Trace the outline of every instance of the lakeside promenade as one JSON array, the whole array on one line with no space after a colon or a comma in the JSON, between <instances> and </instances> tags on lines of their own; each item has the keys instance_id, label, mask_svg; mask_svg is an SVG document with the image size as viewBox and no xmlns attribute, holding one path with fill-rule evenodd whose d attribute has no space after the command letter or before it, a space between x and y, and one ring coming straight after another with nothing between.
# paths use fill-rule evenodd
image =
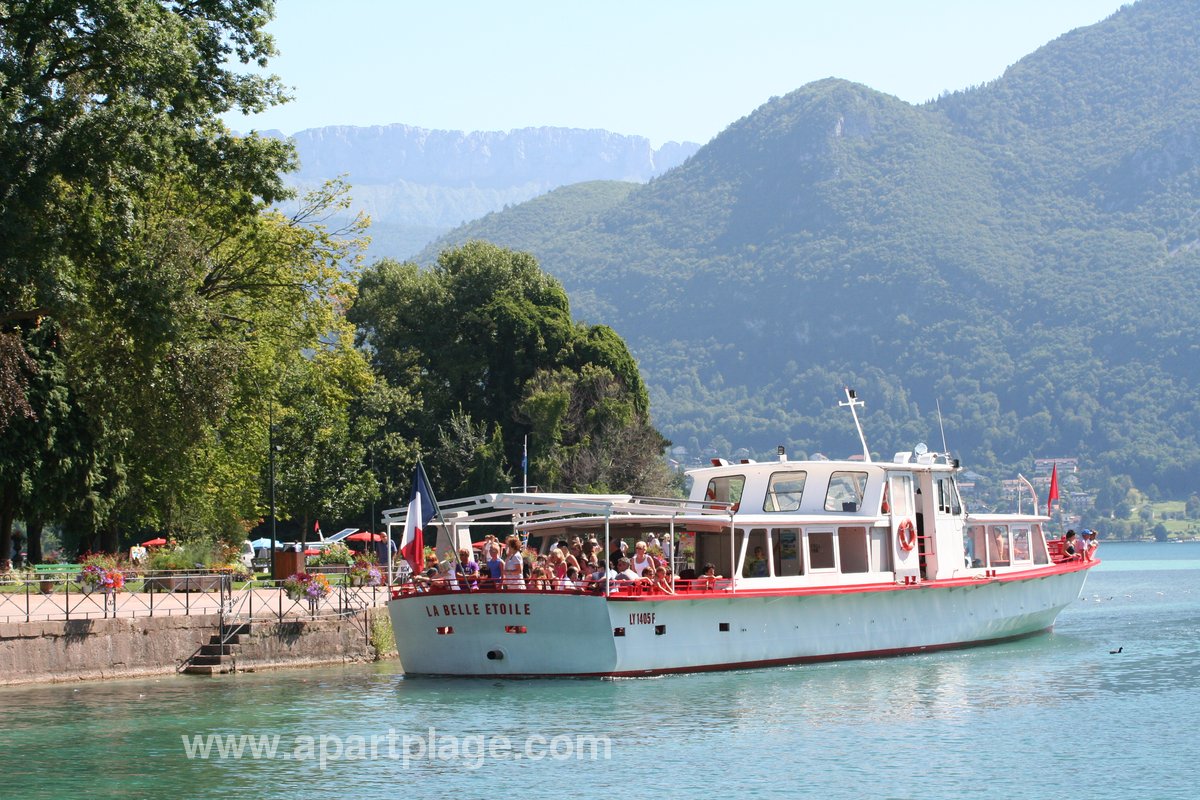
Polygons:
<instances>
[{"instance_id":1,"label":"lakeside promenade","mask_svg":"<svg viewBox=\"0 0 1200 800\"><path fill-rule=\"evenodd\" d=\"M43 593L35 583L0 591L0 623L12 623L205 615L219 615L248 620L278 620L340 616L384 605L391 595L386 586L366 587L335 587L325 598L293 600L278 586L249 586L237 589L215 576L189 576L185 579L201 587L185 591L130 591L85 593L59 582L51 592Z\"/></svg>"}]
</instances>

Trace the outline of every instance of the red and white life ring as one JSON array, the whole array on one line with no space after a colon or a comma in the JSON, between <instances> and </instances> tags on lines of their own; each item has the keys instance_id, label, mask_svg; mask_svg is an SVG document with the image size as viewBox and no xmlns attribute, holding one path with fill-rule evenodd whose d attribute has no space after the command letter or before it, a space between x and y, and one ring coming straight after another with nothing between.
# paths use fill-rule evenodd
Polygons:
<instances>
[{"instance_id":1,"label":"red and white life ring","mask_svg":"<svg viewBox=\"0 0 1200 800\"><path fill-rule=\"evenodd\" d=\"M900 523L898 530L898 543L903 550L910 551L914 549L916 542L916 534L915 527L912 521L906 519Z\"/></svg>"}]
</instances>

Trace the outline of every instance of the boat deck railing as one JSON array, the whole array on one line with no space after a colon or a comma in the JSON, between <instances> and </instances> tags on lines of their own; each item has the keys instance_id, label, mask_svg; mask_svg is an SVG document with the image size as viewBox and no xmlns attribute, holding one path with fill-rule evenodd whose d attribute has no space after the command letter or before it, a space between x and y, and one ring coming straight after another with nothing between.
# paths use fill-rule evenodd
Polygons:
<instances>
[{"instance_id":1,"label":"boat deck railing","mask_svg":"<svg viewBox=\"0 0 1200 800\"><path fill-rule=\"evenodd\" d=\"M415 596L446 596L461 597L473 594L511 594L516 593L558 595L605 595L605 580L587 580L569 587L538 584L533 582L481 580L455 586L447 581L435 581L402 584L392 587L392 598ZM611 579L608 595L612 597L692 595L702 595L733 590L733 580L727 578L701 579L675 579L671 585L671 591L665 591L646 580Z\"/></svg>"}]
</instances>

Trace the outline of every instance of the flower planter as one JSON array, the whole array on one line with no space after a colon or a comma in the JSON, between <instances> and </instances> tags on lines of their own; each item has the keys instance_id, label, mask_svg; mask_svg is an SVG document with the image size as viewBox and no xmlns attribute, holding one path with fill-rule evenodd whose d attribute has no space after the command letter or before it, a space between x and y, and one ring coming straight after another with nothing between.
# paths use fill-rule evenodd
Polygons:
<instances>
[{"instance_id":1,"label":"flower planter","mask_svg":"<svg viewBox=\"0 0 1200 800\"><path fill-rule=\"evenodd\" d=\"M169 575L146 577L144 583L144 590L148 592L207 592L220 590L221 576L209 574L203 575Z\"/></svg>"},{"instance_id":2,"label":"flower planter","mask_svg":"<svg viewBox=\"0 0 1200 800\"><path fill-rule=\"evenodd\" d=\"M39 589L42 594L47 595L54 592L57 582L53 580L44 580L39 580Z\"/></svg>"}]
</instances>

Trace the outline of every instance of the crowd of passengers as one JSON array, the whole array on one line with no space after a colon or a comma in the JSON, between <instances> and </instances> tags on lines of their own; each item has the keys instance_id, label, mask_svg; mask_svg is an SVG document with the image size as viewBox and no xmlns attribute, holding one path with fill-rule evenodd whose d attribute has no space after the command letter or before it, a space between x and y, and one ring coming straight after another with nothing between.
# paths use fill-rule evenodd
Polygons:
<instances>
[{"instance_id":1,"label":"crowd of passengers","mask_svg":"<svg viewBox=\"0 0 1200 800\"><path fill-rule=\"evenodd\" d=\"M545 555L524 547L520 538L513 534L502 542L490 535L483 541L478 562L470 549L461 548L456 557L440 563L435 555L427 555L424 572L413 577L418 590L465 591L484 589L551 591L590 591L637 592L647 594L673 594L682 589L711 589L720 578L713 564L705 564L698 575L690 568L676 575L671 566L671 542L660 543L653 534L647 534L646 540L636 541L630 554L628 542L617 538L606 558L598 540L577 537L568 542L560 539Z\"/></svg>"}]
</instances>

